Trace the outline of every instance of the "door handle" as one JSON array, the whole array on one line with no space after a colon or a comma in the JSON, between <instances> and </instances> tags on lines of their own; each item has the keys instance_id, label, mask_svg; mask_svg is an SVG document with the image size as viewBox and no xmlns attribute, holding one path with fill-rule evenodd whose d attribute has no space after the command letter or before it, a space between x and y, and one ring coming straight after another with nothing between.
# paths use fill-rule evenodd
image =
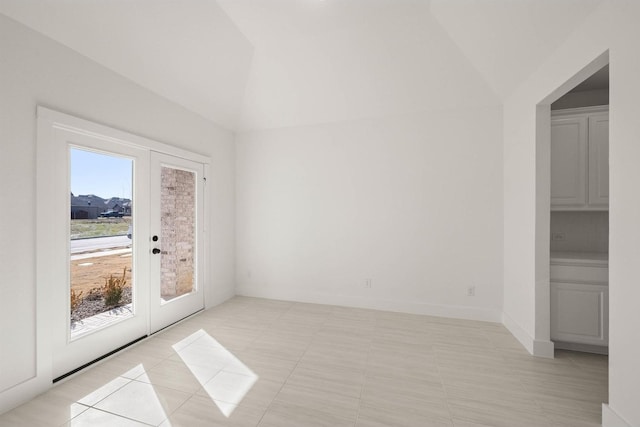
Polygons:
<instances>
[{"instance_id":1,"label":"door handle","mask_svg":"<svg viewBox=\"0 0 640 427\"><path fill-rule=\"evenodd\" d=\"M152 252L153 254L157 254L161 253L161 250L158 248L153 248Z\"/></svg>"}]
</instances>

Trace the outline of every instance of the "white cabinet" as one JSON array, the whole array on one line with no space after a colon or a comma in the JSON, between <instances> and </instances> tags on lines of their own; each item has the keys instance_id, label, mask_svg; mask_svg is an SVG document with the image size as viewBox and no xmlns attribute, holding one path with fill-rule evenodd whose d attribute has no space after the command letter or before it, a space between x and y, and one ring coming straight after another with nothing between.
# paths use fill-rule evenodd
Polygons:
<instances>
[{"instance_id":1,"label":"white cabinet","mask_svg":"<svg viewBox=\"0 0 640 427\"><path fill-rule=\"evenodd\" d=\"M558 341L603 346L608 346L608 287L603 285L595 285L580 283L561 283L551 282L551 340Z\"/></svg>"},{"instance_id":2,"label":"white cabinet","mask_svg":"<svg viewBox=\"0 0 640 427\"><path fill-rule=\"evenodd\" d=\"M555 342L557 348L579 349L579 346L596 346L600 348L608 347L608 268L605 262L575 259L571 260L564 259L560 260L552 258L551 267L551 339Z\"/></svg>"},{"instance_id":3,"label":"white cabinet","mask_svg":"<svg viewBox=\"0 0 640 427\"><path fill-rule=\"evenodd\" d=\"M608 128L608 111L605 107L553 111L551 125L551 210L608 210L609 183Z\"/></svg>"},{"instance_id":4,"label":"white cabinet","mask_svg":"<svg viewBox=\"0 0 640 427\"><path fill-rule=\"evenodd\" d=\"M609 200L609 120L608 113L589 115L589 163L588 204L591 206L608 206Z\"/></svg>"},{"instance_id":5,"label":"white cabinet","mask_svg":"<svg viewBox=\"0 0 640 427\"><path fill-rule=\"evenodd\" d=\"M587 141L588 126L587 117L581 116L577 117L567 117L552 119L551 128L551 206L582 206L586 204L586 181L588 152Z\"/></svg>"}]
</instances>

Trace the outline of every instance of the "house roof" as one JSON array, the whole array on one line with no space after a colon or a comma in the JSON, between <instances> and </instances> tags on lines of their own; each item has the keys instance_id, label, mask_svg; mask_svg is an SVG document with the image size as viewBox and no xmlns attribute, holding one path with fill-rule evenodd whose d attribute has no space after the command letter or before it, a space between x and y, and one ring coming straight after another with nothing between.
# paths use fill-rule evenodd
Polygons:
<instances>
[{"instance_id":1,"label":"house roof","mask_svg":"<svg viewBox=\"0 0 640 427\"><path fill-rule=\"evenodd\" d=\"M121 207L125 207L130 205L131 201L130 199L116 197L112 197L104 202L106 206L108 209L112 209L117 206Z\"/></svg>"},{"instance_id":2,"label":"house roof","mask_svg":"<svg viewBox=\"0 0 640 427\"><path fill-rule=\"evenodd\" d=\"M79 207L80 206L90 206L104 208L106 200L98 196L92 194L86 195L80 195L76 196L71 193L71 205Z\"/></svg>"},{"instance_id":3,"label":"house roof","mask_svg":"<svg viewBox=\"0 0 640 427\"><path fill-rule=\"evenodd\" d=\"M184 0L135 0L121 1L99 0L2 0L0 11L145 87L231 130L247 130L295 126L481 105L500 105L593 11L603 0Z\"/></svg>"}]
</instances>

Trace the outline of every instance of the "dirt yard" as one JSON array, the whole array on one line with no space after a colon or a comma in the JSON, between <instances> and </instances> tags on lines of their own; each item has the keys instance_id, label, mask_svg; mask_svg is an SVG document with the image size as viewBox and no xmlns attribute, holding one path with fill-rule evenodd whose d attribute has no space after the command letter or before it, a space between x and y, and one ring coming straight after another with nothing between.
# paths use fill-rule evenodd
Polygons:
<instances>
[{"instance_id":1,"label":"dirt yard","mask_svg":"<svg viewBox=\"0 0 640 427\"><path fill-rule=\"evenodd\" d=\"M83 297L87 295L92 288L99 288L105 285L105 281L111 274L115 277L122 277L123 270L126 268L126 287L130 287L132 283L132 260L131 253L105 256L99 256L71 261L71 289L78 295L81 291Z\"/></svg>"}]
</instances>

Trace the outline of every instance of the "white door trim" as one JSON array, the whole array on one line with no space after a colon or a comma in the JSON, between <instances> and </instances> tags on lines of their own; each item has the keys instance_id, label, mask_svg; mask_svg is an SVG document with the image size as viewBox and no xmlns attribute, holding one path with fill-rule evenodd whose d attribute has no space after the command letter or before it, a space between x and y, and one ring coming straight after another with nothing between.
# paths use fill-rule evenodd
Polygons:
<instances>
[{"instance_id":1,"label":"white door trim","mask_svg":"<svg viewBox=\"0 0 640 427\"><path fill-rule=\"evenodd\" d=\"M51 274L57 268L50 254L51 247L62 239L67 240L66 227L51 227L51 219L43 211L47 209L47 201L56 196L47 192L47 181L51 173L68 173L60 166L67 165L66 153L54 153L54 142L56 130L62 130L140 149L150 152L154 151L204 164L205 175L211 164L210 158L204 155L192 152L164 143L136 135L107 126L38 106L37 111L37 145L36 172L37 200L36 207L38 211L36 222L36 342L37 349L36 360L36 375L18 386L24 391L23 397L31 397L44 391L51 387L53 378L52 360L53 352L52 327L51 323L54 307L50 304L52 290L48 284ZM205 265L203 283L207 285L209 270L206 268L209 250L208 222L209 224L208 197L205 190L203 227L204 243L202 258ZM210 292L205 292L205 306L207 296Z\"/></svg>"},{"instance_id":2,"label":"white door trim","mask_svg":"<svg viewBox=\"0 0 640 427\"><path fill-rule=\"evenodd\" d=\"M211 164L211 159L207 156L186 150L164 143L116 129L111 127L62 113L38 105L37 110L38 123L47 124L47 127L63 129L77 133L97 137L117 143L167 154L205 164ZM40 133L37 138L40 139Z\"/></svg>"}]
</instances>

